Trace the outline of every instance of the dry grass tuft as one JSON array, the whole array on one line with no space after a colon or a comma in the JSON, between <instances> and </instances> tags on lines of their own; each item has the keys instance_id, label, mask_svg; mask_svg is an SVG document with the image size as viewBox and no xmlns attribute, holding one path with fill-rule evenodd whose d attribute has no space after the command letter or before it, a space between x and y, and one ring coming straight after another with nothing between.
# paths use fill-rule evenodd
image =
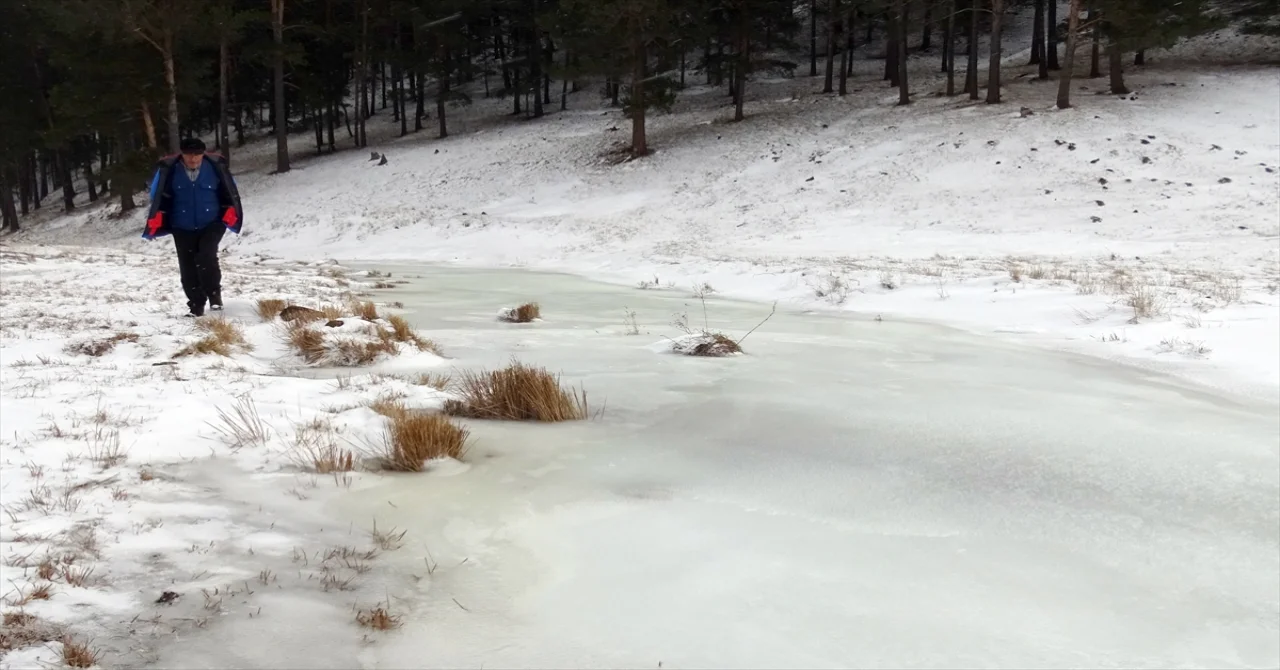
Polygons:
<instances>
[{"instance_id":1,"label":"dry grass tuft","mask_svg":"<svg viewBox=\"0 0 1280 670\"><path fill-rule=\"evenodd\" d=\"M409 410L403 403L400 397L386 394L380 396L376 399L368 403L368 407L377 413L388 418L394 419L405 415Z\"/></svg>"},{"instance_id":2,"label":"dry grass tuft","mask_svg":"<svg viewBox=\"0 0 1280 670\"><path fill-rule=\"evenodd\" d=\"M449 374L443 373L421 373L412 380L414 384L421 386L426 386L440 391L444 391L450 388L453 382L452 378Z\"/></svg>"},{"instance_id":3,"label":"dry grass tuft","mask_svg":"<svg viewBox=\"0 0 1280 670\"><path fill-rule=\"evenodd\" d=\"M68 565L63 567L62 576L64 582L71 586L80 587L84 587L91 582L94 571L93 566L76 566Z\"/></svg>"},{"instance_id":4,"label":"dry grass tuft","mask_svg":"<svg viewBox=\"0 0 1280 670\"><path fill-rule=\"evenodd\" d=\"M337 430L328 418L317 418L310 422L296 424L295 429L295 439L290 456L299 467L321 474L330 474L338 472L350 472L354 470L355 462L353 452L339 447Z\"/></svg>"},{"instance_id":5,"label":"dry grass tuft","mask_svg":"<svg viewBox=\"0 0 1280 670\"><path fill-rule=\"evenodd\" d=\"M356 618L357 623L363 627L370 628L377 630L390 630L400 627L401 623L401 616L391 614L387 608L380 604L370 609L361 609L357 611Z\"/></svg>"},{"instance_id":6,"label":"dry grass tuft","mask_svg":"<svg viewBox=\"0 0 1280 670\"><path fill-rule=\"evenodd\" d=\"M70 355L84 355L92 357L100 357L112 351L120 342L136 343L139 339L138 334L127 332L119 332L109 337L83 340L68 343L64 348L64 352Z\"/></svg>"},{"instance_id":7,"label":"dry grass tuft","mask_svg":"<svg viewBox=\"0 0 1280 670\"><path fill-rule=\"evenodd\" d=\"M558 377L543 369L514 362L504 369L479 373L465 372L460 375L456 385L463 398L445 403L445 412L452 415L480 419L552 422L585 419L589 413L585 391L567 391L560 386Z\"/></svg>"},{"instance_id":8,"label":"dry grass tuft","mask_svg":"<svg viewBox=\"0 0 1280 670\"><path fill-rule=\"evenodd\" d=\"M48 642L60 639L62 634L59 627L31 614L18 610L3 613L3 625L0 629L0 655L16 649L20 649L37 643Z\"/></svg>"},{"instance_id":9,"label":"dry grass tuft","mask_svg":"<svg viewBox=\"0 0 1280 670\"><path fill-rule=\"evenodd\" d=\"M239 449L250 445L265 446L271 437L271 429L261 417L251 396L245 393L236 399L231 411L218 407L219 423L211 425L231 449Z\"/></svg>"},{"instance_id":10,"label":"dry grass tuft","mask_svg":"<svg viewBox=\"0 0 1280 670\"><path fill-rule=\"evenodd\" d=\"M412 345L421 351L426 351L441 356L441 350L435 342L420 336L413 331L409 323L402 317L398 315L393 315L385 318L392 329L388 336L394 341Z\"/></svg>"},{"instance_id":11,"label":"dry grass tuft","mask_svg":"<svg viewBox=\"0 0 1280 670\"><path fill-rule=\"evenodd\" d=\"M53 583L49 582L43 582L39 584L29 584L30 589L26 590L19 586L15 588L15 592L5 598L5 604L15 607L22 607L34 601L41 600L49 600L52 594Z\"/></svg>"},{"instance_id":12,"label":"dry grass tuft","mask_svg":"<svg viewBox=\"0 0 1280 670\"><path fill-rule=\"evenodd\" d=\"M460 459L466 451L469 432L466 428L459 426L443 415L410 411L406 409L397 414L388 415L390 425L381 445L384 467L389 470L405 472L418 472L422 470L425 461L445 457Z\"/></svg>"},{"instance_id":13,"label":"dry grass tuft","mask_svg":"<svg viewBox=\"0 0 1280 670\"><path fill-rule=\"evenodd\" d=\"M376 321L379 317L376 305L372 302L366 301L361 302L353 302L351 306L352 313L367 321Z\"/></svg>"},{"instance_id":14,"label":"dry grass tuft","mask_svg":"<svg viewBox=\"0 0 1280 670\"><path fill-rule=\"evenodd\" d=\"M1167 306L1165 300L1149 285L1135 283L1130 286L1124 303L1134 311L1132 321L1136 323L1140 319L1153 318L1164 314Z\"/></svg>"},{"instance_id":15,"label":"dry grass tuft","mask_svg":"<svg viewBox=\"0 0 1280 670\"><path fill-rule=\"evenodd\" d=\"M250 351L251 347L245 338L243 330L239 324L221 317L202 317L195 322L196 329L207 334L205 336L180 350L174 354L174 358L190 355L205 354L214 354L226 357L231 356L237 348L243 351Z\"/></svg>"},{"instance_id":16,"label":"dry grass tuft","mask_svg":"<svg viewBox=\"0 0 1280 670\"><path fill-rule=\"evenodd\" d=\"M91 647L86 643L79 642L69 635L64 635L62 639L62 657L67 666L74 668L90 668L97 664L101 652Z\"/></svg>"},{"instance_id":17,"label":"dry grass tuft","mask_svg":"<svg viewBox=\"0 0 1280 670\"><path fill-rule=\"evenodd\" d=\"M313 365L359 366L371 364L382 355L395 355L399 351L393 334L375 325L370 326L371 330L362 337L349 333L334 335L323 330L303 323L293 323L286 329L286 342L307 363Z\"/></svg>"},{"instance_id":18,"label":"dry grass tuft","mask_svg":"<svg viewBox=\"0 0 1280 670\"><path fill-rule=\"evenodd\" d=\"M262 321L267 322L275 320L281 313L288 304L287 301L280 299L260 299L256 301L256 310L258 315Z\"/></svg>"},{"instance_id":19,"label":"dry grass tuft","mask_svg":"<svg viewBox=\"0 0 1280 670\"><path fill-rule=\"evenodd\" d=\"M538 303L534 302L532 303L526 303L513 308L505 308L500 314L500 319L511 323L528 323L540 318L540 307Z\"/></svg>"}]
</instances>

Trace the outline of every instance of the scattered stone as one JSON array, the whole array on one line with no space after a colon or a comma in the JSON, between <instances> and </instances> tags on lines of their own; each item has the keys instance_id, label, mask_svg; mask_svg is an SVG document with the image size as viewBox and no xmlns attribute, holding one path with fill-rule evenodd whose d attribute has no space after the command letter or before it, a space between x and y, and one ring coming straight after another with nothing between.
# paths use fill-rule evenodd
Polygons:
<instances>
[{"instance_id":1,"label":"scattered stone","mask_svg":"<svg viewBox=\"0 0 1280 670\"><path fill-rule=\"evenodd\" d=\"M1230 178L1224 177L1218 180L1219 185L1220 184L1225 184L1233 182Z\"/></svg>"},{"instance_id":2,"label":"scattered stone","mask_svg":"<svg viewBox=\"0 0 1280 670\"><path fill-rule=\"evenodd\" d=\"M813 182L815 178L812 176L804 180L807 182Z\"/></svg>"},{"instance_id":3,"label":"scattered stone","mask_svg":"<svg viewBox=\"0 0 1280 670\"><path fill-rule=\"evenodd\" d=\"M381 157L379 153L375 151L373 151L369 160L370 161L378 160Z\"/></svg>"},{"instance_id":4,"label":"scattered stone","mask_svg":"<svg viewBox=\"0 0 1280 670\"><path fill-rule=\"evenodd\" d=\"M1107 179L1105 178L1098 178L1098 183L1104 186L1109 183Z\"/></svg>"},{"instance_id":5,"label":"scattered stone","mask_svg":"<svg viewBox=\"0 0 1280 670\"><path fill-rule=\"evenodd\" d=\"M1221 146L1216 144L1212 144L1211 147L1211 151L1216 151L1223 150Z\"/></svg>"},{"instance_id":6,"label":"scattered stone","mask_svg":"<svg viewBox=\"0 0 1280 670\"><path fill-rule=\"evenodd\" d=\"M1034 111L1030 108L1025 106L1020 108L1020 117L1025 118L1034 115Z\"/></svg>"},{"instance_id":7,"label":"scattered stone","mask_svg":"<svg viewBox=\"0 0 1280 670\"><path fill-rule=\"evenodd\" d=\"M1142 138L1141 143L1145 145L1149 145L1151 143L1150 140L1144 139L1143 139Z\"/></svg>"},{"instance_id":8,"label":"scattered stone","mask_svg":"<svg viewBox=\"0 0 1280 670\"><path fill-rule=\"evenodd\" d=\"M1067 147L1069 151L1075 151L1077 147L1074 143L1068 143Z\"/></svg>"},{"instance_id":9,"label":"scattered stone","mask_svg":"<svg viewBox=\"0 0 1280 670\"><path fill-rule=\"evenodd\" d=\"M325 327L334 328L340 327L344 325L344 321L339 319L333 319L335 320L330 320L325 323Z\"/></svg>"},{"instance_id":10,"label":"scattered stone","mask_svg":"<svg viewBox=\"0 0 1280 670\"><path fill-rule=\"evenodd\" d=\"M385 154L381 156L381 159L378 164L380 166L386 165L388 164L388 160L386 155Z\"/></svg>"},{"instance_id":11,"label":"scattered stone","mask_svg":"<svg viewBox=\"0 0 1280 670\"><path fill-rule=\"evenodd\" d=\"M1095 201L1096 205L1100 207L1105 206L1105 202L1101 200L1097 200Z\"/></svg>"},{"instance_id":12,"label":"scattered stone","mask_svg":"<svg viewBox=\"0 0 1280 670\"><path fill-rule=\"evenodd\" d=\"M181 595L172 591L164 591L155 602L157 604L170 604L177 600Z\"/></svg>"},{"instance_id":13,"label":"scattered stone","mask_svg":"<svg viewBox=\"0 0 1280 670\"><path fill-rule=\"evenodd\" d=\"M1095 216L1091 216L1091 221L1094 223L1101 223L1103 219L1101 217Z\"/></svg>"},{"instance_id":14,"label":"scattered stone","mask_svg":"<svg viewBox=\"0 0 1280 670\"><path fill-rule=\"evenodd\" d=\"M1239 225L1236 227L1240 230L1247 230L1248 228L1247 226L1243 225Z\"/></svg>"},{"instance_id":15,"label":"scattered stone","mask_svg":"<svg viewBox=\"0 0 1280 670\"><path fill-rule=\"evenodd\" d=\"M1148 164L1152 163L1152 159L1146 156L1141 157L1141 162L1144 164Z\"/></svg>"}]
</instances>

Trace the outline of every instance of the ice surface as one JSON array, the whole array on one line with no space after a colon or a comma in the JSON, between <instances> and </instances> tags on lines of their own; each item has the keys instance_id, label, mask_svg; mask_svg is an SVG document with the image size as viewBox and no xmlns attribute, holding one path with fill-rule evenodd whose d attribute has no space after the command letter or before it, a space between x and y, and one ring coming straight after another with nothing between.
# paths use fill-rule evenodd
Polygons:
<instances>
[{"instance_id":1,"label":"ice surface","mask_svg":"<svg viewBox=\"0 0 1280 670\"><path fill-rule=\"evenodd\" d=\"M404 627L362 637L330 595L279 595L262 621L239 617L158 647L156 663L170 667L661 667L1275 667L1280 658L1280 476L1276 406L1204 393L1141 371L989 341L938 326L781 311L746 341L747 355L723 360L654 355L649 346L679 332L668 325L674 312L688 312L689 322L740 336L767 314L768 306L711 299L704 306L681 292L616 288L559 275L399 266L389 269L412 283L378 296L406 304L406 318L444 346L458 369L502 365L512 357L558 371L606 410L597 421L549 426L470 423L475 436L467 471L392 477L324 499L325 528L394 527L407 531L404 548L379 557L384 581L349 596L347 604L364 606L388 596ZM539 300L544 321L522 327L493 321L495 306ZM624 312L634 310L640 335L628 335Z\"/></svg>"}]
</instances>

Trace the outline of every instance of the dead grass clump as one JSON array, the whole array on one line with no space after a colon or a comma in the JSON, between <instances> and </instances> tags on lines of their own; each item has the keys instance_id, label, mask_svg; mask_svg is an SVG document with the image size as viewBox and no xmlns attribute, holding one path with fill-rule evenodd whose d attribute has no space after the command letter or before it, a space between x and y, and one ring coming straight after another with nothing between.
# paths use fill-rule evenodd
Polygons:
<instances>
[{"instance_id":1,"label":"dead grass clump","mask_svg":"<svg viewBox=\"0 0 1280 670\"><path fill-rule=\"evenodd\" d=\"M377 413L388 418L393 419L401 417L407 413L408 409L399 398L387 395L383 395L369 403L368 407Z\"/></svg>"},{"instance_id":2,"label":"dead grass clump","mask_svg":"<svg viewBox=\"0 0 1280 670\"><path fill-rule=\"evenodd\" d=\"M1166 309L1165 300L1155 292L1151 286L1143 284L1131 284L1124 303L1134 311L1132 321L1136 323L1139 319L1153 318L1164 314Z\"/></svg>"},{"instance_id":3,"label":"dead grass clump","mask_svg":"<svg viewBox=\"0 0 1280 670\"><path fill-rule=\"evenodd\" d=\"M304 323L294 323L286 330L286 342L307 363L313 365L359 366L371 364L382 355L393 355L399 352L393 334L373 324L369 332L361 334L348 333L332 334Z\"/></svg>"},{"instance_id":4,"label":"dead grass clump","mask_svg":"<svg viewBox=\"0 0 1280 670\"><path fill-rule=\"evenodd\" d=\"M351 309L352 313L367 321L374 321L378 319L379 315L376 306L373 302L365 301L352 302Z\"/></svg>"},{"instance_id":5,"label":"dead grass clump","mask_svg":"<svg viewBox=\"0 0 1280 670\"><path fill-rule=\"evenodd\" d=\"M84 643L76 640L69 635L64 635L62 639L62 657L67 666L75 668L89 668L95 666L101 654L100 650L90 647L88 643Z\"/></svg>"},{"instance_id":6,"label":"dead grass clump","mask_svg":"<svg viewBox=\"0 0 1280 670\"><path fill-rule=\"evenodd\" d=\"M328 418L318 418L308 423L300 423L295 426L295 436L291 458L301 468L321 474L328 474L353 471L355 464L353 452L339 447L337 430Z\"/></svg>"},{"instance_id":7,"label":"dead grass clump","mask_svg":"<svg viewBox=\"0 0 1280 670\"><path fill-rule=\"evenodd\" d=\"M127 332L119 332L109 337L81 340L69 343L64 348L64 352L70 355L84 355L92 357L100 357L114 350L115 346L122 342L136 343L139 339L138 334Z\"/></svg>"},{"instance_id":8,"label":"dead grass clump","mask_svg":"<svg viewBox=\"0 0 1280 670\"><path fill-rule=\"evenodd\" d=\"M405 411L389 417L390 425L383 444L384 467L391 470L407 472L417 472L422 470L425 461L445 457L460 459L466 450L469 431L442 415Z\"/></svg>"},{"instance_id":9,"label":"dead grass clump","mask_svg":"<svg viewBox=\"0 0 1280 670\"><path fill-rule=\"evenodd\" d=\"M0 629L0 654L19 649L35 644L57 640L61 637L61 631L59 627L31 614L18 610L3 613L3 625Z\"/></svg>"},{"instance_id":10,"label":"dead grass clump","mask_svg":"<svg viewBox=\"0 0 1280 670\"><path fill-rule=\"evenodd\" d=\"M588 408L585 391L574 390L568 391L560 386L558 377L545 369L514 362L504 369L479 373L465 372L460 375L456 385L464 399L447 401L444 408L446 413L467 418L551 422L586 419Z\"/></svg>"},{"instance_id":11,"label":"dead grass clump","mask_svg":"<svg viewBox=\"0 0 1280 670\"><path fill-rule=\"evenodd\" d=\"M5 604L15 607L22 607L34 601L41 600L49 600L52 594L53 583L49 582L43 582L39 584L30 584L29 590L19 586L15 588L15 592L4 599Z\"/></svg>"},{"instance_id":12,"label":"dead grass clump","mask_svg":"<svg viewBox=\"0 0 1280 670\"><path fill-rule=\"evenodd\" d=\"M538 303L534 302L532 303L526 303L513 308L504 308L499 317L501 320L512 323L528 323L540 318L540 307Z\"/></svg>"},{"instance_id":13,"label":"dead grass clump","mask_svg":"<svg viewBox=\"0 0 1280 670\"><path fill-rule=\"evenodd\" d=\"M360 626L377 630L389 630L397 628L401 625L401 616L391 614L387 608L380 604L372 609L361 609L357 611L356 620Z\"/></svg>"},{"instance_id":14,"label":"dead grass clump","mask_svg":"<svg viewBox=\"0 0 1280 670\"><path fill-rule=\"evenodd\" d=\"M245 337L243 330L239 324L221 317L202 317L195 322L196 330L206 333L204 337L188 345L174 354L174 358L190 355L205 354L213 354L228 357L237 349L244 351L252 350Z\"/></svg>"},{"instance_id":15,"label":"dead grass clump","mask_svg":"<svg viewBox=\"0 0 1280 670\"><path fill-rule=\"evenodd\" d=\"M450 375L443 373L421 373L412 380L414 384L421 386L426 386L441 391L449 389L453 381Z\"/></svg>"},{"instance_id":16,"label":"dead grass clump","mask_svg":"<svg viewBox=\"0 0 1280 670\"><path fill-rule=\"evenodd\" d=\"M743 349L737 342L720 332L709 332L690 335L674 340L672 346L672 351L683 355L707 357L723 357L743 353Z\"/></svg>"},{"instance_id":17,"label":"dead grass clump","mask_svg":"<svg viewBox=\"0 0 1280 670\"><path fill-rule=\"evenodd\" d=\"M267 322L275 320L281 313L288 304L287 301L279 299L260 299L256 301L256 310L258 315L262 321Z\"/></svg>"},{"instance_id":18,"label":"dead grass clump","mask_svg":"<svg viewBox=\"0 0 1280 670\"><path fill-rule=\"evenodd\" d=\"M426 351L437 355L441 355L440 349L436 343L415 333L406 319L398 315L393 315L386 318L387 323L392 327L388 336L394 341L412 345L420 351Z\"/></svg>"},{"instance_id":19,"label":"dead grass clump","mask_svg":"<svg viewBox=\"0 0 1280 670\"><path fill-rule=\"evenodd\" d=\"M270 439L271 429L261 417L251 396L245 394L238 397L230 411L219 406L218 411L219 420L217 424L209 423L228 446L235 450L248 446L265 446Z\"/></svg>"}]
</instances>

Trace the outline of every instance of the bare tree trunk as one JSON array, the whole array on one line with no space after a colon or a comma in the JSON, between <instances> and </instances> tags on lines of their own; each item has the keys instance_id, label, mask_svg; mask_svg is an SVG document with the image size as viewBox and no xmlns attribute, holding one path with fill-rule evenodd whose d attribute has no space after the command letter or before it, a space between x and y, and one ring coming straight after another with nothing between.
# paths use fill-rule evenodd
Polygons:
<instances>
[{"instance_id":1,"label":"bare tree trunk","mask_svg":"<svg viewBox=\"0 0 1280 670\"><path fill-rule=\"evenodd\" d=\"M0 224L0 230L6 229L15 232L19 231L19 221L13 197L13 181L12 176L13 172L8 165L0 166Z\"/></svg>"},{"instance_id":2,"label":"bare tree trunk","mask_svg":"<svg viewBox=\"0 0 1280 670\"><path fill-rule=\"evenodd\" d=\"M228 123L228 92L229 86L228 77L229 61L227 37L224 32L219 42L219 96L218 143L225 159L229 165L233 154L229 142Z\"/></svg>"},{"instance_id":3,"label":"bare tree trunk","mask_svg":"<svg viewBox=\"0 0 1280 670\"><path fill-rule=\"evenodd\" d=\"M920 51L927 51L931 49L932 41L933 21L932 17L933 5L927 1L924 6L923 29ZM903 33L905 36L907 28L905 19ZM908 9L903 9L904 16L906 16Z\"/></svg>"},{"instance_id":4,"label":"bare tree trunk","mask_svg":"<svg viewBox=\"0 0 1280 670\"><path fill-rule=\"evenodd\" d=\"M747 76L750 65L749 55L750 19L746 7L741 7L740 23L738 32L737 61L734 74L735 80L735 110L734 121L738 122L744 120L745 89Z\"/></svg>"},{"instance_id":5,"label":"bare tree trunk","mask_svg":"<svg viewBox=\"0 0 1280 670\"><path fill-rule=\"evenodd\" d=\"M846 14L846 29L848 41L846 43L846 48L842 51L838 91L838 95L843 96L848 94L848 81L852 68L853 51L848 42L852 40L854 9L850 7Z\"/></svg>"},{"instance_id":6,"label":"bare tree trunk","mask_svg":"<svg viewBox=\"0 0 1280 670\"><path fill-rule=\"evenodd\" d=\"M908 28L907 0L897 0L895 20L897 24L897 37L896 41L897 59L897 77L899 85L899 99L898 106L911 104L908 77L907 40Z\"/></svg>"},{"instance_id":7,"label":"bare tree trunk","mask_svg":"<svg viewBox=\"0 0 1280 670\"><path fill-rule=\"evenodd\" d=\"M1088 16L1089 20L1094 23L1092 34L1092 46L1091 59L1090 78L1097 78L1102 76L1100 64L1101 44L1101 27L1100 23L1096 22L1096 14L1095 9L1091 6Z\"/></svg>"},{"instance_id":8,"label":"bare tree trunk","mask_svg":"<svg viewBox=\"0 0 1280 670\"><path fill-rule=\"evenodd\" d=\"M1062 109L1070 108L1070 90L1074 67L1074 60L1078 42L1080 4L1081 0L1070 0L1068 19L1068 31L1066 43L1065 58L1066 65L1059 77L1059 87L1057 99L1057 108Z\"/></svg>"},{"instance_id":9,"label":"bare tree trunk","mask_svg":"<svg viewBox=\"0 0 1280 670\"><path fill-rule=\"evenodd\" d=\"M823 93L833 93L834 58L836 35L836 28L838 19L837 6L838 0L828 0L827 42L826 47L826 58Z\"/></svg>"},{"instance_id":10,"label":"bare tree trunk","mask_svg":"<svg viewBox=\"0 0 1280 670\"><path fill-rule=\"evenodd\" d=\"M1048 62L1048 69L1056 71L1060 69L1058 53L1059 32L1058 31L1058 0L1048 0L1047 7L1047 40L1046 55Z\"/></svg>"},{"instance_id":11,"label":"bare tree trunk","mask_svg":"<svg viewBox=\"0 0 1280 670\"><path fill-rule=\"evenodd\" d=\"M273 55L274 75L274 115L276 143L276 173L285 173L291 169L288 145L288 120L285 95L284 34L284 20L285 0L271 0L272 18L272 27L275 47Z\"/></svg>"},{"instance_id":12,"label":"bare tree trunk","mask_svg":"<svg viewBox=\"0 0 1280 670\"><path fill-rule=\"evenodd\" d=\"M1112 42L1107 48L1109 63L1110 89L1112 94L1121 95L1130 93L1130 90L1126 87L1123 76L1122 51Z\"/></svg>"},{"instance_id":13,"label":"bare tree trunk","mask_svg":"<svg viewBox=\"0 0 1280 670\"><path fill-rule=\"evenodd\" d=\"M891 86L896 88L899 84L898 49L898 44L901 40L900 31L901 23L893 12L887 10L884 14L886 22L886 38L883 80L889 81ZM892 6L896 9L896 4Z\"/></svg>"},{"instance_id":14,"label":"bare tree trunk","mask_svg":"<svg viewBox=\"0 0 1280 670\"><path fill-rule=\"evenodd\" d=\"M1034 0L1034 8L1033 31L1032 41L1029 64L1039 64L1046 61L1044 50L1046 0Z\"/></svg>"},{"instance_id":15,"label":"bare tree trunk","mask_svg":"<svg viewBox=\"0 0 1280 670\"><path fill-rule=\"evenodd\" d=\"M1136 51L1134 59L1134 66L1143 66L1146 64L1145 57L1145 49L1141 49Z\"/></svg>"},{"instance_id":16,"label":"bare tree trunk","mask_svg":"<svg viewBox=\"0 0 1280 670\"><path fill-rule=\"evenodd\" d=\"M442 72L437 79L437 89L436 104L438 120L438 137L441 139L448 137L447 121L446 114L446 104L449 93L449 78ZM443 64L449 60L449 51L446 45L442 41L438 50L440 62Z\"/></svg>"},{"instance_id":17,"label":"bare tree trunk","mask_svg":"<svg viewBox=\"0 0 1280 670\"><path fill-rule=\"evenodd\" d=\"M167 112L168 136L169 152L175 154L180 152L180 141L179 112L176 76L176 69L173 51L173 38L171 32L165 32L163 39L163 55L165 70L165 77L169 95Z\"/></svg>"},{"instance_id":18,"label":"bare tree trunk","mask_svg":"<svg viewBox=\"0 0 1280 670\"><path fill-rule=\"evenodd\" d=\"M818 59L817 50L817 31L816 14L817 4L816 0L809 0L810 30L810 77L816 77L818 73L817 64Z\"/></svg>"},{"instance_id":19,"label":"bare tree trunk","mask_svg":"<svg viewBox=\"0 0 1280 670\"><path fill-rule=\"evenodd\" d=\"M977 20L978 0L968 0L968 38L967 43L968 47L965 91L969 94L970 100L979 100L978 69L978 39Z\"/></svg>"},{"instance_id":20,"label":"bare tree trunk","mask_svg":"<svg viewBox=\"0 0 1280 670\"><path fill-rule=\"evenodd\" d=\"M638 157L648 154L646 127L646 115L644 93L645 63L646 51L641 30L639 25L633 25L631 46L632 78L631 89L632 155Z\"/></svg>"},{"instance_id":21,"label":"bare tree trunk","mask_svg":"<svg viewBox=\"0 0 1280 670\"><path fill-rule=\"evenodd\" d=\"M946 95L953 98L956 94L955 81L955 0L947 0L947 15L945 31L946 35L946 41L944 45L943 60L943 68L947 75L946 86Z\"/></svg>"},{"instance_id":22,"label":"bare tree trunk","mask_svg":"<svg viewBox=\"0 0 1280 670\"><path fill-rule=\"evenodd\" d=\"M75 209L75 191L71 173L71 158L67 150L58 151L55 157L56 163L57 176L60 182L63 195L64 211L69 213Z\"/></svg>"},{"instance_id":23,"label":"bare tree trunk","mask_svg":"<svg viewBox=\"0 0 1280 670\"><path fill-rule=\"evenodd\" d=\"M30 207L32 196L32 179L31 168L32 160L29 155L23 155L20 159L17 175L20 207L22 216L27 216L30 212Z\"/></svg>"},{"instance_id":24,"label":"bare tree trunk","mask_svg":"<svg viewBox=\"0 0 1280 670\"><path fill-rule=\"evenodd\" d=\"M1002 23L1005 0L992 0L992 26L990 50L989 78L986 102L990 104L1001 103L1001 77L1002 33Z\"/></svg>"}]
</instances>

